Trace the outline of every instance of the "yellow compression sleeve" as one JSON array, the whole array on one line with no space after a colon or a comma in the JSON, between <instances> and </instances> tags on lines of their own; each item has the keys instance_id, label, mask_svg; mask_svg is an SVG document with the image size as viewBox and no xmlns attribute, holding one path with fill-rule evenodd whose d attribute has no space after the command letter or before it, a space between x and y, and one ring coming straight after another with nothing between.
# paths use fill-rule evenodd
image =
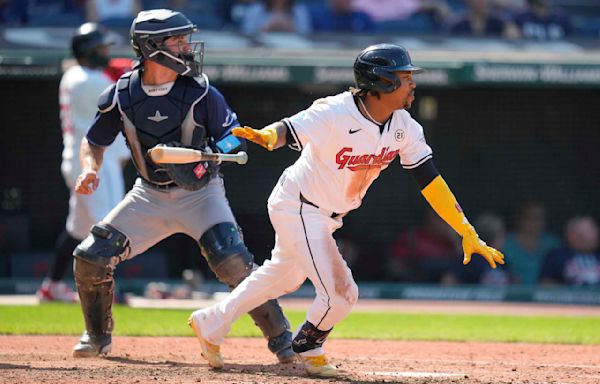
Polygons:
<instances>
[{"instance_id":1,"label":"yellow compression sleeve","mask_svg":"<svg viewBox=\"0 0 600 384\"><path fill-rule=\"evenodd\" d=\"M463 236L468 221L456 199L444 179L438 174L421 192L431 206L439 216L451 226L459 235Z\"/></svg>"}]
</instances>

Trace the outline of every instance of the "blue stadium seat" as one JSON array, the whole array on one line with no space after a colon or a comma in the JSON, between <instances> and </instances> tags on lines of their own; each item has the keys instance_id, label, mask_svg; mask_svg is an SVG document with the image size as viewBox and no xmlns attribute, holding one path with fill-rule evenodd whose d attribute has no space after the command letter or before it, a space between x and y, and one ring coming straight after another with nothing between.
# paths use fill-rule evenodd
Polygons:
<instances>
[{"instance_id":1,"label":"blue stadium seat","mask_svg":"<svg viewBox=\"0 0 600 384\"><path fill-rule=\"evenodd\" d=\"M577 16L572 18L573 32L574 37L600 38L600 17L585 17Z\"/></svg>"},{"instance_id":2,"label":"blue stadium seat","mask_svg":"<svg viewBox=\"0 0 600 384\"><path fill-rule=\"evenodd\" d=\"M143 9L170 8L182 12L201 29L205 29L216 30L221 29L224 23L218 12L220 0L204 0L200 1L196 0L188 0L183 8L174 8L170 6L170 0L142 0Z\"/></svg>"},{"instance_id":3,"label":"blue stadium seat","mask_svg":"<svg viewBox=\"0 0 600 384\"><path fill-rule=\"evenodd\" d=\"M27 11L29 20L27 24L30 26L69 27L77 26L84 22L83 11L83 7L79 6L72 0L32 0L27 2Z\"/></svg>"},{"instance_id":4,"label":"blue stadium seat","mask_svg":"<svg viewBox=\"0 0 600 384\"><path fill-rule=\"evenodd\" d=\"M216 15L200 13L192 12L186 12L184 9L183 11L188 18L198 26L198 29L218 30L222 28L223 24L223 20Z\"/></svg>"},{"instance_id":5,"label":"blue stadium seat","mask_svg":"<svg viewBox=\"0 0 600 384\"><path fill-rule=\"evenodd\" d=\"M420 12L413 15L409 18L405 20L398 20L382 22L377 24L377 31L381 33L407 33L430 34L437 31L441 28L436 22L431 14L422 12Z\"/></svg>"}]
</instances>

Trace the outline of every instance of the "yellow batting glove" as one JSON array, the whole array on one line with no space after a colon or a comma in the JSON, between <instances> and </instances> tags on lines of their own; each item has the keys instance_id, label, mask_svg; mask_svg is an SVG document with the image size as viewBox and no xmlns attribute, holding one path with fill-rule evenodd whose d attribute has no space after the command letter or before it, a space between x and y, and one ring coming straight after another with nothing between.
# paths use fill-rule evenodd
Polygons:
<instances>
[{"instance_id":1,"label":"yellow batting glove","mask_svg":"<svg viewBox=\"0 0 600 384\"><path fill-rule=\"evenodd\" d=\"M504 255L499 251L494 248L489 246L483 241L479 237L474 228L471 224L468 224L464 227L462 244L464 255L463 264L466 265L471 261L471 257L473 253L478 254L485 258L491 267L495 269L496 267L496 263L500 264L504 264Z\"/></svg>"},{"instance_id":2,"label":"yellow batting glove","mask_svg":"<svg viewBox=\"0 0 600 384\"><path fill-rule=\"evenodd\" d=\"M232 129L232 133L234 136L243 138L253 142L265 148L270 151L272 151L277 141L277 133L274 127L267 127L260 130L257 130L247 126L242 127L237 127Z\"/></svg>"}]
</instances>

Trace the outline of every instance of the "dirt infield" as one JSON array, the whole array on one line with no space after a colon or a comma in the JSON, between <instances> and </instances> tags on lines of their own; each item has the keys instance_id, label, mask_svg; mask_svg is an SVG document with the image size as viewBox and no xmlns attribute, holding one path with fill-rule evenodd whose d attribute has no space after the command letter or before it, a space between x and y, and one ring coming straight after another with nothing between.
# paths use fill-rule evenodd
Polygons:
<instances>
[{"instance_id":1,"label":"dirt infield","mask_svg":"<svg viewBox=\"0 0 600 384\"><path fill-rule=\"evenodd\" d=\"M77 337L53 336L0 336L0 383L242 383L281 384L313 382L350 382L423 383L596 383L600 383L600 346L547 345L494 343L407 342L399 341L351 340L332 339L327 346L332 362L339 367L341 374L337 379L310 379L299 364L278 365L267 351L265 341L257 338L228 338L222 348L226 363L224 371L210 370L199 355L199 346L193 337L164 338L116 337L113 342L113 351L107 358L75 359L69 355Z\"/></svg>"},{"instance_id":2,"label":"dirt infield","mask_svg":"<svg viewBox=\"0 0 600 384\"><path fill-rule=\"evenodd\" d=\"M278 365L266 348L266 341L256 338L228 338L222 348L227 365L223 371L212 371L201 358L199 345L193 337L114 337L112 354L105 358L77 359L71 358L71 347L78 341L76 336L0 336L0 383L190 383L243 383L282 384L314 382L377 382L413 384L422 383L462 384L489 383L565 384L600 383L600 345L592 346L534 344L425 342L370 340L339 340L335 338L327 342L327 349L333 363L339 367L341 374L337 379L312 379L306 376L300 364ZM600 307L539 304L399 301L385 300L360 300L356 311L387 310L402 312L479 313L523 315L600 316ZM307 309L307 300L283 300L284 307L290 309Z\"/></svg>"}]
</instances>

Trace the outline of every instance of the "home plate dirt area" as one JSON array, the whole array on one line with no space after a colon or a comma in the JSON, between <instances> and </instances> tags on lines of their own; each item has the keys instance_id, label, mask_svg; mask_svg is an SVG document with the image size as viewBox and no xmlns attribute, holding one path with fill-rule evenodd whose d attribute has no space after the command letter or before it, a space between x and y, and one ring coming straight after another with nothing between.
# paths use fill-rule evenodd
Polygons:
<instances>
[{"instance_id":1,"label":"home plate dirt area","mask_svg":"<svg viewBox=\"0 0 600 384\"><path fill-rule=\"evenodd\" d=\"M113 350L107 357L80 359L71 358L71 348L78 341L76 336L0 336L0 383L207 383L268 383L347 382L426 383L600 383L600 346L528 344L428 342L372 340L344 340L332 339L328 341L327 350L332 362L340 369L340 375L332 380L307 377L300 363L279 365L267 350L265 340L258 338L228 338L222 347L226 367L220 371L211 370L201 357L199 345L194 337L114 337Z\"/></svg>"}]
</instances>

